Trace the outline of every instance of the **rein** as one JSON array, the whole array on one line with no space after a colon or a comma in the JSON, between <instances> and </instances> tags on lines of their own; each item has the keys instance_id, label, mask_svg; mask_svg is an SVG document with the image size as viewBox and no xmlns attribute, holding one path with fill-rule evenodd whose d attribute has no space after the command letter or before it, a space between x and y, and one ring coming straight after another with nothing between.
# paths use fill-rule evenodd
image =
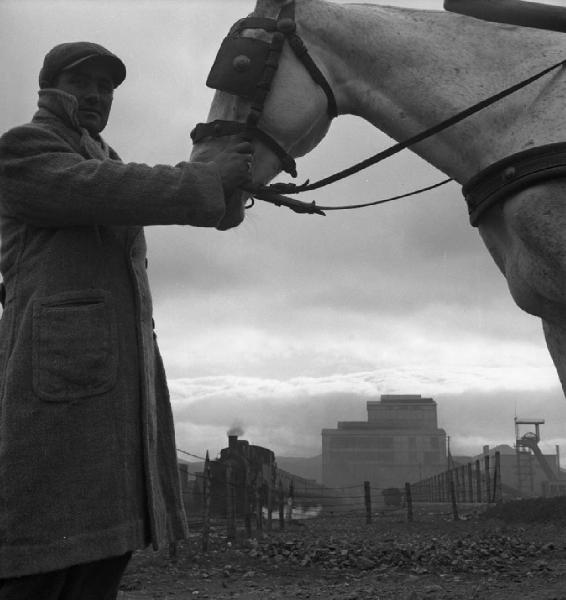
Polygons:
<instances>
[{"instance_id":1,"label":"rein","mask_svg":"<svg viewBox=\"0 0 566 600\"><path fill-rule=\"evenodd\" d=\"M220 120L197 124L191 135L195 144L207 137L216 137L241 133L249 139L258 138L273 150L281 161L283 169L294 177L297 177L295 161L272 137L257 127L279 62L284 42L288 41L295 54L327 96L329 117L333 118L338 115L335 97L327 80L311 58L305 45L296 32L296 24L294 18L294 0L283 7L277 19L249 17L236 22L222 44L207 80L207 86L253 100L246 122ZM312 183L308 180L299 185L289 182L243 186L242 189L250 194L252 200L257 199L279 206L285 206L298 213L325 215L325 211L355 209L377 205L411 196L434 189L452 181L450 177L435 184L400 195L367 203L337 206L320 206L314 202L306 203L283 194L297 194L318 189L357 173L452 126L536 81L552 71L566 65L565 59L477 103L439 123L364 160L336 173ZM262 29L273 34L271 44L252 38L243 38L240 33L245 29ZM258 61L259 44L269 46L267 50L262 47L262 54ZM248 54L237 54L245 45ZM256 66L263 59L263 65Z\"/></svg>"}]
</instances>

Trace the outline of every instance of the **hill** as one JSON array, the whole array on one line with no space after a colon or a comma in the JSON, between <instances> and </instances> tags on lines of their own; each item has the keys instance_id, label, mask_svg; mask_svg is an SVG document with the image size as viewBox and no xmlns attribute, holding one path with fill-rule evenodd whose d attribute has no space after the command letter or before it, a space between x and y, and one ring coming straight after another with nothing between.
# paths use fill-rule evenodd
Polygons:
<instances>
[{"instance_id":1,"label":"hill","mask_svg":"<svg viewBox=\"0 0 566 600\"><path fill-rule=\"evenodd\" d=\"M318 455L313 457L276 457L276 461L279 468L292 474L307 479L313 479L320 483L322 479L322 455ZM204 463L197 461L189 461L179 458L178 462L188 465L189 473L199 473L203 471Z\"/></svg>"},{"instance_id":2,"label":"hill","mask_svg":"<svg viewBox=\"0 0 566 600\"><path fill-rule=\"evenodd\" d=\"M276 456L276 460L278 467L295 475L308 479L313 479L320 483L322 480L322 455L318 455L313 457L290 457Z\"/></svg>"}]
</instances>

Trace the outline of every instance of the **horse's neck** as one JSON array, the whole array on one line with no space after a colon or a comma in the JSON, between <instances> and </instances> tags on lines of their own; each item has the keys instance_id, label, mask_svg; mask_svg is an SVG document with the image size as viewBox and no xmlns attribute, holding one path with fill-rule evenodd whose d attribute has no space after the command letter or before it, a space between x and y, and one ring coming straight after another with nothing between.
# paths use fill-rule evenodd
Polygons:
<instances>
[{"instance_id":1,"label":"horse's neck","mask_svg":"<svg viewBox=\"0 0 566 600\"><path fill-rule=\"evenodd\" d=\"M359 4L339 5L319 0L305 0L299 20L307 42L322 63L337 96L341 112L359 115L398 141L403 140L438 122L566 57L564 35L535 30L492 24L439 11L417 11ZM525 122L529 107L535 110L541 90L556 84L560 89L555 101L562 106L566 91L562 76L557 83L549 77L543 81L492 107L414 148L425 159L459 181L465 181L480 168L504 156L536 144L562 140L552 139L559 130L566 137L566 129L562 124L563 108L546 117L545 130L537 132Z\"/></svg>"}]
</instances>

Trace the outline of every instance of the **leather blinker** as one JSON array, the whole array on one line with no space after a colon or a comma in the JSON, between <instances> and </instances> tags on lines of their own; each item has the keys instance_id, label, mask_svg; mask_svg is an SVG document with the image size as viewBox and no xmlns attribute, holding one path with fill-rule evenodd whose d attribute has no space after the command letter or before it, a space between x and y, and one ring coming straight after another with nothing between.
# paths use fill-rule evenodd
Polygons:
<instances>
[{"instance_id":1,"label":"leather blinker","mask_svg":"<svg viewBox=\"0 0 566 600\"><path fill-rule=\"evenodd\" d=\"M259 39L247 37L234 37L228 36L223 40L205 84L209 87L251 100L253 100L256 93L257 87L262 78L270 49L270 44Z\"/></svg>"}]
</instances>

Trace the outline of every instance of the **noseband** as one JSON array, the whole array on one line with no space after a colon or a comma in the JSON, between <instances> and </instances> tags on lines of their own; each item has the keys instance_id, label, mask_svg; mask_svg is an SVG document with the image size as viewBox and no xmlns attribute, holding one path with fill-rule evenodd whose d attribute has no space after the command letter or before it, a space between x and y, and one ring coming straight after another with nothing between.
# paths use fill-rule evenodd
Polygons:
<instances>
[{"instance_id":1,"label":"noseband","mask_svg":"<svg viewBox=\"0 0 566 600\"><path fill-rule=\"evenodd\" d=\"M330 118L337 116L337 104L330 85L309 54L307 48L296 31L294 1L283 6L277 19L256 17L243 18L235 23L221 45L206 82L208 87L230 93L251 101L251 105L245 122L221 120L197 124L191 133L191 138L195 144L208 137L217 137L241 134L244 138L260 140L274 152L281 162L283 170L293 177L297 176L295 161L283 147L271 136L262 130L258 126L278 66L285 41L289 43L290 47L316 83L322 88L327 97L327 111ZM271 41L267 42L256 38L244 37L243 30L260 29L271 35Z\"/></svg>"}]
</instances>

